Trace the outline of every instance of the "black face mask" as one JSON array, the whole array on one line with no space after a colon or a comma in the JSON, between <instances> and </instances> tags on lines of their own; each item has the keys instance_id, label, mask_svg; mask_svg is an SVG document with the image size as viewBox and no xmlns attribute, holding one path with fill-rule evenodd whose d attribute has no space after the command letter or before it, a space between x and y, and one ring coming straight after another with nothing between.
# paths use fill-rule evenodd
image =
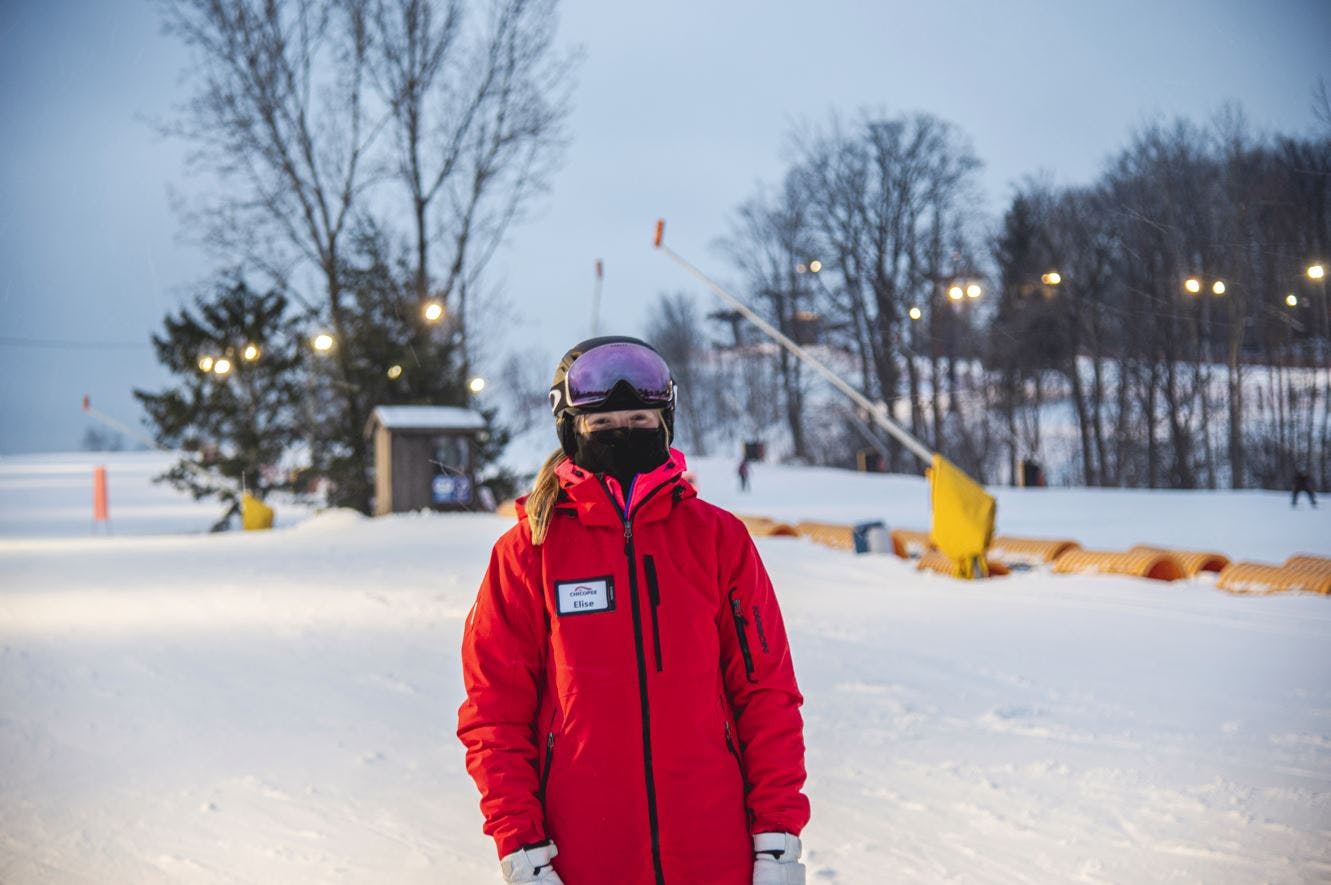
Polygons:
<instances>
[{"instance_id":1,"label":"black face mask","mask_svg":"<svg viewBox=\"0 0 1331 885\"><path fill-rule=\"evenodd\" d=\"M590 472L615 476L626 493L630 482L635 475L648 472L665 462L668 457L664 428L615 428L576 434L577 450L573 458L574 463Z\"/></svg>"}]
</instances>

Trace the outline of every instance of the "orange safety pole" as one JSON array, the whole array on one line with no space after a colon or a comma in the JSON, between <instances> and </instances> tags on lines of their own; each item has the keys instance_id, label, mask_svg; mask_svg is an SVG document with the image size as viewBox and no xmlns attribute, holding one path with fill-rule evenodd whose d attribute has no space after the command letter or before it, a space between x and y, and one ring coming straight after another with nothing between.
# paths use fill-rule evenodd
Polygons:
<instances>
[{"instance_id":1,"label":"orange safety pole","mask_svg":"<svg viewBox=\"0 0 1331 885\"><path fill-rule=\"evenodd\" d=\"M100 465L94 468L93 477L93 521L104 523L108 521L109 515L107 484L107 474L106 467Z\"/></svg>"}]
</instances>

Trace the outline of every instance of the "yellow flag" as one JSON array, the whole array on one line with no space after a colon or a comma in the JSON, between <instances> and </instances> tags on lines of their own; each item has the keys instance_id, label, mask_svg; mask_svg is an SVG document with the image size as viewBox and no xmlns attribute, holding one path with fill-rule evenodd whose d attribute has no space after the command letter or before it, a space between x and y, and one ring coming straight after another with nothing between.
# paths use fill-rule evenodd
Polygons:
<instances>
[{"instance_id":1,"label":"yellow flag","mask_svg":"<svg viewBox=\"0 0 1331 885\"><path fill-rule=\"evenodd\" d=\"M985 555L993 537L997 503L982 487L940 454L935 452L930 472L932 513L931 541L941 552L955 563L958 578L984 578L988 573Z\"/></svg>"},{"instance_id":2,"label":"yellow flag","mask_svg":"<svg viewBox=\"0 0 1331 885\"><path fill-rule=\"evenodd\" d=\"M274 518L274 510L247 491L243 493L241 505L242 525L245 530L272 529Z\"/></svg>"}]
</instances>

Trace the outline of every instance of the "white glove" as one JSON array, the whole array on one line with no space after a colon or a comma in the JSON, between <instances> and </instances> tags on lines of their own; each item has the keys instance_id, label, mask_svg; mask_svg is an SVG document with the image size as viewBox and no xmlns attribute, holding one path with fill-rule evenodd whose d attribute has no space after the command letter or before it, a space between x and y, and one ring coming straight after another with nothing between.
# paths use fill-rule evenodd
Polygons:
<instances>
[{"instance_id":1,"label":"white glove","mask_svg":"<svg viewBox=\"0 0 1331 885\"><path fill-rule=\"evenodd\" d=\"M550 839L540 843L520 849L501 859L501 869L506 883L540 883L540 885L564 885L550 863L559 851Z\"/></svg>"},{"instance_id":2,"label":"white glove","mask_svg":"<svg viewBox=\"0 0 1331 885\"><path fill-rule=\"evenodd\" d=\"M755 855L753 885L805 885L805 866L798 861L801 855L801 843L797 837L788 833L760 833L753 837Z\"/></svg>"}]
</instances>

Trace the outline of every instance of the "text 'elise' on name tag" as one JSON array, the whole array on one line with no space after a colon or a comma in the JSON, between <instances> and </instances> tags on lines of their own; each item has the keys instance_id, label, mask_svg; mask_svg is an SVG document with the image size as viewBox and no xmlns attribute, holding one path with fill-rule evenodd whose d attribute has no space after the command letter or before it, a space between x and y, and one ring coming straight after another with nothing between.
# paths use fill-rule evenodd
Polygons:
<instances>
[{"instance_id":1,"label":"text 'elise' on name tag","mask_svg":"<svg viewBox=\"0 0 1331 885\"><path fill-rule=\"evenodd\" d=\"M558 614L562 616L610 611L614 610L615 602L612 576L605 576L569 581L558 581L555 585Z\"/></svg>"}]
</instances>

